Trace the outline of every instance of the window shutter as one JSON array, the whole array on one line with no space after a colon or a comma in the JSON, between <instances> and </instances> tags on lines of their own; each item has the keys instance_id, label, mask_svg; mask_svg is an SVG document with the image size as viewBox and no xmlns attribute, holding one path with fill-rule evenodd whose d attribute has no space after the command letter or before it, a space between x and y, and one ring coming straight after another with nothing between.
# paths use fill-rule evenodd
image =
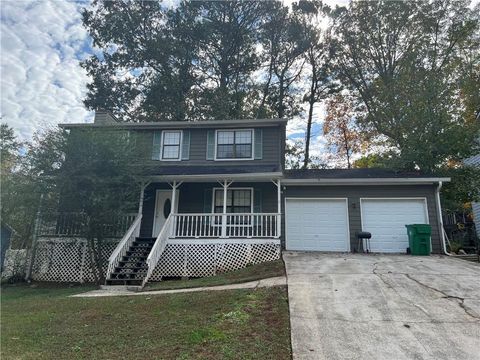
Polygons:
<instances>
[{"instance_id":1,"label":"window shutter","mask_svg":"<svg viewBox=\"0 0 480 360\"><path fill-rule=\"evenodd\" d=\"M185 130L183 131L182 146L182 160L189 160L190 144L190 132L189 130Z\"/></svg>"},{"instance_id":2,"label":"window shutter","mask_svg":"<svg viewBox=\"0 0 480 360\"><path fill-rule=\"evenodd\" d=\"M161 159L160 155L161 151L161 131L155 131L153 135L152 157L152 160L159 160Z\"/></svg>"},{"instance_id":3,"label":"window shutter","mask_svg":"<svg viewBox=\"0 0 480 360\"><path fill-rule=\"evenodd\" d=\"M262 193L261 189L255 189L254 192L254 202L253 207L254 213L261 213L262 211Z\"/></svg>"},{"instance_id":4,"label":"window shutter","mask_svg":"<svg viewBox=\"0 0 480 360\"><path fill-rule=\"evenodd\" d=\"M262 159L263 157L263 130L260 128L256 128L254 131L254 159Z\"/></svg>"},{"instance_id":5,"label":"window shutter","mask_svg":"<svg viewBox=\"0 0 480 360\"><path fill-rule=\"evenodd\" d=\"M206 159L209 160L214 160L215 148L215 131L213 130L209 130L207 133L207 150Z\"/></svg>"}]
</instances>

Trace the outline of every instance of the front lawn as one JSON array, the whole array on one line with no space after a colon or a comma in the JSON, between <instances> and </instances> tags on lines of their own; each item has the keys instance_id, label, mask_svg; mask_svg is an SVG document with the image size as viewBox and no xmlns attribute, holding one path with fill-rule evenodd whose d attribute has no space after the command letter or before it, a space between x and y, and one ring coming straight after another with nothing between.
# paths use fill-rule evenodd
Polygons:
<instances>
[{"instance_id":1,"label":"front lawn","mask_svg":"<svg viewBox=\"0 0 480 360\"><path fill-rule=\"evenodd\" d=\"M285 267L282 259L271 261L249 266L239 270L221 274L210 277L175 280L167 280L159 282L147 284L144 290L160 290L184 288L200 287L224 285L247 282L272 277L285 276Z\"/></svg>"},{"instance_id":2,"label":"front lawn","mask_svg":"<svg viewBox=\"0 0 480 360\"><path fill-rule=\"evenodd\" d=\"M31 287L24 285L3 287L1 297L1 359L225 359L291 359L289 319L286 288L278 287L253 290L243 290L204 292L155 296L147 293L143 296L96 298L68 298L69 295L90 289L75 287L71 288Z\"/></svg>"}]
</instances>

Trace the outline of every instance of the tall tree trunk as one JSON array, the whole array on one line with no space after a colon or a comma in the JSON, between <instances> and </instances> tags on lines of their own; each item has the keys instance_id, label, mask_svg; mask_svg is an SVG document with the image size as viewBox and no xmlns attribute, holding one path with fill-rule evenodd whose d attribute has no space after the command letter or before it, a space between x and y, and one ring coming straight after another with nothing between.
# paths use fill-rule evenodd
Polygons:
<instances>
[{"instance_id":1,"label":"tall tree trunk","mask_svg":"<svg viewBox=\"0 0 480 360\"><path fill-rule=\"evenodd\" d=\"M344 147L346 152L347 164L347 168L349 169L351 168L350 157L350 152L349 142L346 129L346 124L344 124L344 126L342 129L344 140Z\"/></svg>"},{"instance_id":2,"label":"tall tree trunk","mask_svg":"<svg viewBox=\"0 0 480 360\"><path fill-rule=\"evenodd\" d=\"M311 131L313 116L313 108L315 103L316 83L316 72L315 65L312 60L312 76L310 89L309 100L309 109L307 121L307 125L305 143L305 151L303 168L307 170L310 160L310 147Z\"/></svg>"},{"instance_id":3,"label":"tall tree trunk","mask_svg":"<svg viewBox=\"0 0 480 360\"><path fill-rule=\"evenodd\" d=\"M309 102L309 112L308 114L307 125L305 143L305 151L303 168L307 170L310 160L310 146L311 132L313 113L313 109L315 102L312 95L311 96Z\"/></svg>"},{"instance_id":4,"label":"tall tree trunk","mask_svg":"<svg viewBox=\"0 0 480 360\"><path fill-rule=\"evenodd\" d=\"M272 77L273 65L273 59L271 59L270 62L267 81L263 89L263 92L261 101L259 107L257 111L257 117L258 117L260 112L264 113L264 106L265 108L266 99L270 89L270 85Z\"/></svg>"},{"instance_id":5,"label":"tall tree trunk","mask_svg":"<svg viewBox=\"0 0 480 360\"><path fill-rule=\"evenodd\" d=\"M88 236L87 241L88 250L91 270L93 275L94 281L97 284L101 284L100 279L100 275L98 269L97 263L97 259L95 247L95 241L93 236Z\"/></svg>"},{"instance_id":6,"label":"tall tree trunk","mask_svg":"<svg viewBox=\"0 0 480 360\"><path fill-rule=\"evenodd\" d=\"M92 224L92 218L89 216L87 220L87 243L88 249L90 256L90 260L91 268L94 278L95 283L100 284L105 284L105 277L103 271L103 262L102 251L103 235L99 235L104 232L98 228L98 224Z\"/></svg>"},{"instance_id":7,"label":"tall tree trunk","mask_svg":"<svg viewBox=\"0 0 480 360\"><path fill-rule=\"evenodd\" d=\"M89 247L91 258L90 256L91 262L92 272L94 275L94 279L95 283L100 284L105 284L105 278L103 270L103 265L102 246L103 240L99 238L95 239L94 237L90 237L87 242Z\"/></svg>"},{"instance_id":8,"label":"tall tree trunk","mask_svg":"<svg viewBox=\"0 0 480 360\"><path fill-rule=\"evenodd\" d=\"M279 88L279 93L278 112L278 118L283 118L284 114L284 107L283 103L284 99L284 81L283 76L281 79L280 77Z\"/></svg>"}]
</instances>

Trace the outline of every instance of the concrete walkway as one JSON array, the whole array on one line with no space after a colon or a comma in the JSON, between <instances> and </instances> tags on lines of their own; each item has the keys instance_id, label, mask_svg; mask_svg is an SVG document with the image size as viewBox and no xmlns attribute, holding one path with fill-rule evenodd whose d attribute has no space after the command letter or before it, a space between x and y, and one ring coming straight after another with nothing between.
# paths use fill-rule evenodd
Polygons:
<instances>
[{"instance_id":1,"label":"concrete walkway","mask_svg":"<svg viewBox=\"0 0 480 360\"><path fill-rule=\"evenodd\" d=\"M297 253L288 252L283 254L286 265L291 327L293 359L379 359L463 359L480 359L480 265L466 261L438 256L425 257L347 254Z\"/></svg>"},{"instance_id":2,"label":"concrete walkway","mask_svg":"<svg viewBox=\"0 0 480 360\"><path fill-rule=\"evenodd\" d=\"M251 289L286 285L286 277L274 277L250 282L226 285L206 287L189 288L153 291L135 292L127 290L124 288L118 288L94 290L84 293L73 295L70 297L101 297L124 296L144 296L159 295L179 293L185 293L203 291L219 291L224 290L247 289Z\"/></svg>"}]
</instances>

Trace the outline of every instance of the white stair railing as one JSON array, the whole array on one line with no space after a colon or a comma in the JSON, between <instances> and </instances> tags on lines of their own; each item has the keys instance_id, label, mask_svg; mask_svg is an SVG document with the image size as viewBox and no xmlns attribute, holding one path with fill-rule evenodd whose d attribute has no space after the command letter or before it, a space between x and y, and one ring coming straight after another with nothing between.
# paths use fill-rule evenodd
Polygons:
<instances>
[{"instance_id":1,"label":"white stair railing","mask_svg":"<svg viewBox=\"0 0 480 360\"><path fill-rule=\"evenodd\" d=\"M230 213L226 214L218 213L211 214L199 213L194 214L173 214L173 231L172 236L176 238L218 238L222 237L233 238L278 238L280 235L280 214L276 213ZM224 220L227 223L223 224ZM221 231L224 227L224 232Z\"/></svg>"},{"instance_id":2,"label":"white stair railing","mask_svg":"<svg viewBox=\"0 0 480 360\"><path fill-rule=\"evenodd\" d=\"M109 258L109 264L107 270L106 279L109 279L110 275L115 269L122 258L126 253L135 240L139 236L142 214L138 214L132 224L123 237Z\"/></svg>"},{"instance_id":3,"label":"white stair railing","mask_svg":"<svg viewBox=\"0 0 480 360\"><path fill-rule=\"evenodd\" d=\"M152 274L166 246L168 238L172 235L174 222L173 219L173 214L170 214L166 220L148 256L146 261L148 268L147 273L143 280L142 285L142 289L148 281Z\"/></svg>"}]
</instances>

